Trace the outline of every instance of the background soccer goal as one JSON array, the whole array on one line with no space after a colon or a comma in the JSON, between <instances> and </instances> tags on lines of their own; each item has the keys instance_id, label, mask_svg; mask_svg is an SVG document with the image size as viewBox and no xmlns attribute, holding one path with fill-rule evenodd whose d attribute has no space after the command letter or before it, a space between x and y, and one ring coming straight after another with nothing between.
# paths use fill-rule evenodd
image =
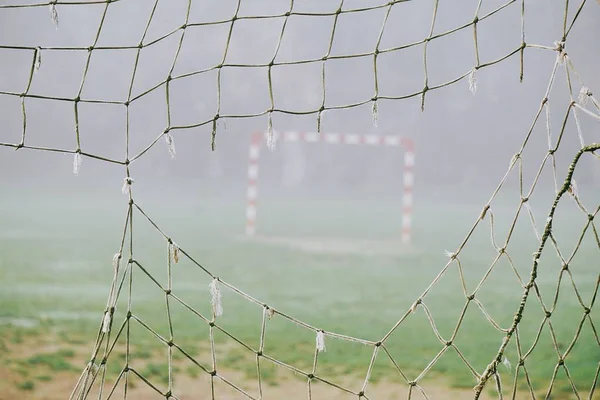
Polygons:
<instances>
[{"instance_id":1,"label":"background soccer goal","mask_svg":"<svg viewBox=\"0 0 600 400\"><path fill-rule=\"evenodd\" d=\"M0 382L0 399L323 399L598 399L600 374L600 267L600 135L599 73L600 3L592 0L318 0L6 0L0 3ZM298 247L277 239L288 235L304 245ZM341 247L325 236L350 238Z\"/></svg>"},{"instance_id":2,"label":"background soccer goal","mask_svg":"<svg viewBox=\"0 0 600 400\"><path fill-rule=\"evenodd\" d=\"M410 243L411 239L412 195L414 181L413 168L415 164L415 147L412 139L393 135L364 135L351 133L347 134L307 132L294 132L272 133L270 139L268 131L266 134L258 133L253 134L249 149L248 180L246 218L246 234L253 237L256 233L257 203L259 179L260 155L264 139L276 141L281 140L285 142L304 142L311 143L320 142L330 145L361 145L395 147L400 147L404 150L403 161L403 167L401 173L401 181L397 184L402 187L402 204L400 205L402 212L401 241L404 245ZM353 218L350 214L347 218Z\"/></svg>"}]
</instances>

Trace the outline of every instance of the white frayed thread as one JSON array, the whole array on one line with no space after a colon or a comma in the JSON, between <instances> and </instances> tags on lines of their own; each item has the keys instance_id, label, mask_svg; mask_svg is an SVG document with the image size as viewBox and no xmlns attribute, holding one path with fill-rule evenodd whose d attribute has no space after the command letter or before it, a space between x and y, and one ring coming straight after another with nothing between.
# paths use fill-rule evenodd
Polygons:
<instances>
[{"instance_id":1,"label":"white frayed thread","mask_svg":"<svg viewBox=\"0 0 600 400\"><path fill-rule=\"evenodd\" d=\"M582 130L577 111L577 107L573 109L573 114L576 125L577 132L581 147L585 147L585 142L583 137ZM587 101L587 96L586 98L586 103Z\"/></svg>"},{"instance_id":2,"label":"white frayed thread","mask_svg":"<svg viewBox=\"0 0 600 400\"><path fill-rule=\"evenodd\" d=\"M99 369L98 365L92 362L90 362L89 366L89 370L90 370L92 374L95 374Z\"/></svg>"},{"instance_id":3,"label":"white frayed thread","mask_svg":"<svg viewBox=\"0 0 600 400\"><path fill-rule=\"evenodd\" d=\"M445 250L444 253L445 256L451 259L455 259L457 256L457 254L453 252L451 252L447 250Z\"/></svg>"},{"instance_id":4,"label":"white frayed thread","mask_svg":"<svg viewBox=\"0 0 600 400\"><path fill-rule=\"evenodd\" d=\"M476 74L476 70L477 69L473 68L470 73L468 79L469 85L469 89L473 95L474 94L475 94L477 89Z\"/></svg>"},{"instance_id":5,"label":"white frayed thread","mask_svg":"<svg viewBox=\"0 0 600 400\"><path fill-rule=\"evenodd\" d=\"M103 321L102 330L103 333L107 333L110 332L110 328L112 319L110 310L107 310L104 315Z\"/></svg>"},{"instance_id":6,"label":"white frayed thread","mask_svg":"<svg viewBox=\"0 0 600 400\"><path fill-rule=\"evenodd\" d=\"M377 101L375 101L373 102L372 111L372 120L374 127L378 127L378 106Z\"/></svg>"},{"instance_id":7,"label":"white frayed thread","mask_svg":"<svg viewBox=\"0 0 600 400\"><path fill-rule=\"evenodd\" d=\"M521 154L519 153L515 153L511 158L511 160L509 166L510 167L514 166L517 161L521 158Z\"/></svg>"},{"instance_id":8,"label":"white frayed thread","mask_svg":"<svg viewBox=\"0 0 600 400\"><path fill-rule=\"evenodd\" d=\"M73 172L76 176L77 175L80 169L82 162L82 158L80 153L78 152L76 152L74 156L73 165Z\"/></svg>"},{"instance_id":9,"label":"white frayed thread","mask_svg":"<svg viewBox=\"0 0 600 400\"><path fill-rule=\"evenodd\" d=\"M166 134L165 132L165 140L167 144L168 148L168 151L171 158L174 159L176 154L175 146L174 144L174 140L171 134L167 132Z\"/></svg>"},{"instance_id":10,"label":"white frayed thread","mask_svg":"<svg viewBox=\"0 0 600 400\"><path fill-rule=\"evenodd\" d=\"M562 65L567 57L567 53L565 51L565 42L563 41L556 41L554 42L555 46L555 49L558 53L557 58L558 56L558 61L559 65Z\"/></svg>"},{"instance_id":11,"label":"white frayed thread","mask_svg":"<svg viewBox=\"0 0 600 400\"><path fill-rule=\"evenodd\" d=\"M124 180L122 188L122 193L126 195L130 187L134 182L134 181L132 178L126 177Z\"/></svg>"},{"instance_id":12,"label":"white frayed thread","mask_svg":"<svg viewBox=\"0 0 600 400\"><path fill-rule=\"evenodd\" d=\"M50 9L51 19L53 23L55 26L56 30L58 30L59 18L55 3L51 3L53 4L50 4Z\"/></svg>"},{"instance_id":13,"label":"white frayed thread","mask_svg":"<svg viewBox=\"0 0 600 400\"><path fill-rule=\"evenodd\" d=\"M269 307L266 307L265 310L265 312L269 320L274 316L275 312L275 310Z\"/></svg>"},{"instance_id":14,"label":"white frayed thread","mask_svg":"<svg viewBox=\"0 0 600 400\"><path fill-rule=\"evenodd\" d=\"M272 118L270 111L268 115L267 137L267 146L269 150L274 151L276 142L274 133L273 129Z\"/></svg>"},{"instance_id":15,"label":"white frayed thread","mask_svg":"<svg viewBox=\"0 0 600 400\"><path fill-rule=\"evenodd\" d=\"M541 241L541 237L540 236L534 220L533 211L528 201L523 203L529 215L534 233L539 243Z\"/></svg>"},{"instance_id":16,"label":"white frayed thread","mask_svg":"<svg viewBox=\"0 0 600 400\"><path fill-rule=\"evenodd\" d=\"M320 330L318 332L317 330L316 341L316 348L318 352L326 352L325 337L324 331Z\"/></svg>"},{"instance_id":17,"label":"white frayed thread","mask_svg":"<svg viewBox=\"0 0 600 400\"><path fill-rule=\"evenodd\" d=\"M120 261L122 257L121 252L117 253L113 256L112 264L115 271L117 271L119 268Z\"/></svg>"},{"instance_id":18,"label":"white frayed thread","mask_svg":"<svg viewBox=\"0 0 600 400\"><path fill-rule=\"evenodd\" d=\"M513 369L512 368L511 364L507 357L503 355L503 359L502 362L505 367L509 370Z\"/></svg>"},{"instance_id":19,"label":"white frayed thread","mask_svg":"<svg viewBox=\"0 0 600 400\"><path fill-rule=\"evenodd\" d=\"M218 279L215 278L211 283L209 287L211 296L211 302L213 310L215 317L222 316L223 314L223 310L220 289L218 283Z\"/></svg>"},{"instance_id":20,"label":"white frayed thread","mask_svg":"<svg viewBox=\"0 0 600 400\"><path fill-rule=\"evenodd\" d=\"M179 248L176 244L171 242L168 246L170 261L176 263L178 263L179 259Z\"/></svg>"},{"instance_id":21,"label":"white frayed thread","mask_svg":"<svg viewBox=\"0 0 600 400\"><path fill-rule=\"evenodd\" d=\"M546 126L547 135L548 143L548 148L552 150L552 143L551 128L550 113L549 106L549 102L547 101L544 106L545 106Z\"/></svg>"},{"instance_id":22,"label":"white frayed thread","mask_svg":"<svg viewBox=\"0 0 600 400\"><path fill-rule=\"evenodd\" d=\"M592 95L592 93L589 88L585 86L581 88L578 98L578 103L579 101L580 105L585 106Z\"/></svg>"},{"instance_id":23,"label":"white frayed thread","mask_svg":"<svg viewBox=\"0 0 600 400\"><path fill-rule=\"evenodd\" d=\"M215 119L214 118L213 123L211 137L211 150L214 151L215 151L216 147L216 140L217 124L217 120Z\"/></svg>"},{"instance_id":24,"label":"white frayed thread","mask_svg":"<svg viewBox=\"0 0 600 400\"><path fill-rule=\"evenodd\" d=\"M535 265L537 265L539 261L540 256L541 258L541 253L539 252L534 252L533 255L533 261Z\"/></svg>"},{"instance_id":25,"label":"white frayed thread","mask_svg":"<svg viewBox=\"0 0 600 400\"><path fill-rule=\"evenodd\" d=\"M323 124L325 113L328 111L326 110L320 110L318 114L317 123L317 133L321 133L321 129Z\"/></svg>"},{"instance_id":26,"label":"white frayed thread","mask_svg":"<svg viewBox=\"0 0 600 400\"><path fill-rule=\"evenodd\" d=\"M576 181L573 179L571 179L570 185L568 189L568 191L574 198L578 198L578 189Z\"/></svg>"},{"instance_id":27,"label":"white frayed thread","mask_svg":"<svg viewBox=\"0 0 600 400\"><path fill-rule=\"evenodd\" d=\"M489 209L491 208L489 204L485 206L480 214L479 220L484 220L486 216Z\"/></svg>"},{"instance_id":28,"label":"white frayed thread","mask_svg":"<svg viewBox=\"0 0 600 400\"><path fill-rule=\"evenodd\" d=\"M39 47L36 48L35 58L35 62L34 73L36 73L40 69L42 61L41 48Z\"/></svg>"},{"instance_id":29,"label":"white frayed thread","mask_svg":"<svg viewBox=\"0 0 600 400\"><path fill-rule=\"evenodd\" d=\"M419 305L420 303L421 305L421 300L418 300L414 302L411 307L410 310L411 313L415 313Z\"/></svg>"}]
</instances>

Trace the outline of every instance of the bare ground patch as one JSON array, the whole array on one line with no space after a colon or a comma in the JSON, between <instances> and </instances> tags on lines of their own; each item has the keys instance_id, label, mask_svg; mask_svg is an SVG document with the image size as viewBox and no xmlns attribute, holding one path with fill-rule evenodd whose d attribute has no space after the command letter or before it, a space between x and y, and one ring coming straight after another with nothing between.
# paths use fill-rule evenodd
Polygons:
<instances>
[{"instance_id":1,"label":"bare ground patch","mask_svg":"<svg viewBox=\"0 0 600 400\"><path fill-rule=\"evenodd\" d=\"M334 378L336 386L313 379L309 385L305 376L295 374L284 368L262 363L260 384L256 370L256 360L252 357L238 361L233 367L218 365L218 373L214 378L184 357L178 356L172 360L172 395L181 400L204 398L229 399L248 399L235 386L253 398L272 399L306 399L310 390L312 399L357 399L365 377L340 374ZM0 355L0 400L17 399L48 400L68 399L89 357L92 343L71 342L45 334L40 336L29 336L19 343L9 343ZM398 376L393 376L393 380L385 378L367 385L365 393L367 399L468 399L474 397L471 388L453 388L442 378L427 378L421 383L422 387L411 387ZM158 349L141 357L133 358L130 364L135 371L146 378L156 389L151 387L130 370L128 378L127 399L165 399L169 381L165 350ZM101 385L103 392L102 398L106 398L116 382L125 360L118 358L118 352L111 355L109 364L113 363L113 368L107 368L103 386L101 374L98 375L87 398L97 398ZM211 366L209 353L202 351L200 346L200 354L194 357L203 365ZM111 398L123 398L124 381L121 377ZM488 390L481 399L495 399L499 397ZM516 399L531 398L527 393L521 393ZM352 390L346 391L338 387Z\"/></svg>"}]
</instances>

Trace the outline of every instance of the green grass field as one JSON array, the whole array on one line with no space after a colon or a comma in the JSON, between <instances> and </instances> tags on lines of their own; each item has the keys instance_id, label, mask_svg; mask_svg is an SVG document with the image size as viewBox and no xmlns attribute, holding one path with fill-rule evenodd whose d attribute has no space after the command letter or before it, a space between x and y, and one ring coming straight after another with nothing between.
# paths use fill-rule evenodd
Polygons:
<instances>
[{"instance_id":1,"label":"green grass field","mask_svg":"<svg viewBox=\"0 0 600 400\"><path fill-rule=\"evenodd\" d=\"M313 253L240 238L244 228L244 203L234 196L213 198L139 195L139 205L181 248L221 279L281 312L326 331L376 341L382 338L424 291L449 260L444 251L455 251L477 218L488 193L473 193L469 195L422 193L415 202L413 248L390 253L348 254ZM65 198L15 193L0 206L0 282L0 328L3 357L13 371L26 370L15 384L22 391L32 390L35 379L26 367L33 364L51 365L39 381L53 379L51 371L82 371L90 355L63 354L18 362L10 349L27 337L46 334L62 339L62 349L76 344L91 349L100 325L112 277L112 255L118 251L126 210L126 197L100 198L91 193ZM531 295L518 331L522 354L533 348L524 361L535 392L545 394L559 358L556 347L563 353L578 335L564 362L581 398L589 396L600 357L597 329L600 313L595 305L579 330L584 313L568 273L557 283L562 264L550 242L541 257L537 282L542 300L553 313L540 330L544 317L538 298ZM398 201L356 198L325 200L266 198L259 203L259 231L268 237L330 237L349 241L399 238L400 216ZM404 320L384 344L409 380L414 380L445 346L436 336L422 306ZM316 333L276 315L267 322L264 354L308 372L312 368ZM474 296L499 326L509 328L523 291L507 257L502 256ZM480 374L496 354L503 336L489 321L473 301L468 306L453 343ZM453 263L423 300L443 340L450 340L466 302L457 263ZM353 390L360 389L373 353L373 347L327 337L327 352L320 354L316 375L334 382L342 376L357 376ZM263 310L222 286L224 315L216 320L219 326L254 349L258 349ZM133 256L164 288L167 284L167 243L140 213L134 213ZM138 267L133 268L132 313L168 339L169 335L164 294ZM472 293L498 254L490 242L489 212L459 255L468 295ZM600 248L590 226L568 268L583 303L589 308L598 289ZM184 256L172 268L173 293L210 319L210 277ZM138 324L131 324L132 363L161 388L165 386L166 347ZM170 302L174 341L202 360L207 358L209 342L208 325L171 298ZM426 389L441 382L459 388L472 388L477 381L452 347L448 349L419 383ZM537 242L527 214L520 215L506 250L523 280L528 281ZM562 257L569 258L588 219L565 197L554 219L555 235ZM217 330L214 339L219 350L218 365L244 372L249 381L256 380L256 364L252 353ZM496 242L502 247L520 200L515 190L493 203ZM408 386L381 351L372 370L372 382L389 381ZM506 354L513 367L499 369L507 394L513 385L518 358L514 336ZM558 368L551 398L573 398L573 391L563 368ZM541 231L552 196L551 191L531 200L538 226ZM128 294L126 284L117 305L113 335L126 314ZM291 373L267 362L263 366L263 378L276 384L279 376ZM121 349L110 357L107 369L115 375L125 363ZM184 360L175 372L193 377L202 371ZM521 369L515 384L525 394L529 387ZM162 361L154 361L150 354L162 354Z\"/></svg>"}]
</instances>

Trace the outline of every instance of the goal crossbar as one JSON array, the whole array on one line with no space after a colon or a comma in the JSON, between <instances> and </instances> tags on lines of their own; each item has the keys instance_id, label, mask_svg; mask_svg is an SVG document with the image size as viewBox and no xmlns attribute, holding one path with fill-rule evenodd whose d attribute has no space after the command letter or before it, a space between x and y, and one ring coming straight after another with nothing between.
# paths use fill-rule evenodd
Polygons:
<instances>
[{"instance_id":1,"label":"goal crossbar","mask_svg":"<svg viewBox=\"0 0 600 400\"><path fill-rule=\"evenodd\" d=\"M401 240L403 244L411 243L412 207L412 194L414 181L415 147L412 139L393 135L327 133L305 132L273 132L274 139L286 142L302 142L313 143L322 142L328 144L364 145L392 147L400 147L404 149L402 176L402 190L403 194L402 207L402 221ZM249 152L246 221L246 235L251 236L256 235L257 200L258 192L259 161L262 146L265 141L266 133L256 132L252 136Z\"/></svg>"}]
</instances>

